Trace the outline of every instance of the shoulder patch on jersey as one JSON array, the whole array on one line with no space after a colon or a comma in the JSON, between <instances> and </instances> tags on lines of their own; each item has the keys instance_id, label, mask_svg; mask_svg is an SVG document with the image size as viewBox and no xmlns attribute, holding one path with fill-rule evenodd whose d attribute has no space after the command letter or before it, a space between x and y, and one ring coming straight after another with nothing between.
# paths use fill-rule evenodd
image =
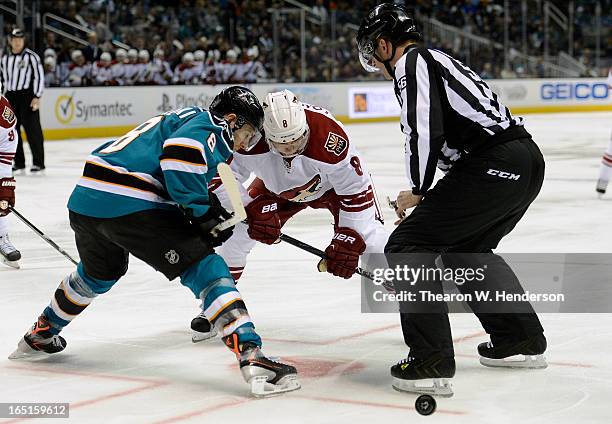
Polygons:
<instances>
[{"instance_id":1,"label":"shoulder patch on jersey","mask_svg":"<svg viewBox=\"0 0 612 424\"><path fill-rule=\"evenodd\" d=\"M325 149L329 152L334 154L337 156L341 156L343 152L347 149L348 143L346 139L339 135L333 132L329 132L328 137L325 143Z\"/></svg>"},{"instance_id":2,"label":"shoulder patch on jersey","mask_svg":"<svg viewBox=\"0 0 612 424\"><path fill-rule=\"evenodd\" d=\"M16 118L14 113L11 108L5 105L3 109L2 116L2 118L10 124L12 125L15 122Z\"/></svg>"},{"instance_id":3,"label":"shoulder patch on jersey","mask_svg":"<svg viewBox=\"0 0 612 424\"><path fill-rule=\"evenodd\" d=\"M5 97L0 95L0 127L6 128L10 128L15 125L16 121L16 117L12 108L9 102Z\"/></svg>"}]
</instances>

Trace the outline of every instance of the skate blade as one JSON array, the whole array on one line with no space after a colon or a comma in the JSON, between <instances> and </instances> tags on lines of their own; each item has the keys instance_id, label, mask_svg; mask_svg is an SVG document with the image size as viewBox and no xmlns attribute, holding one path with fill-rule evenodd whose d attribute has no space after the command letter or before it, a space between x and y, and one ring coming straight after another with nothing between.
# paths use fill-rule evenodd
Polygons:
<instances>
[{"instance_id":1,"label":"skate blade","mask_svg":"<svg viewBox=\"0 0 612 424\"><path fill-rule=\"evenodd\" d=\"M510 368L546 369L548 365L544 356L542 355L516 355L505 358L499 359L493 359L480 356L480 363L485 366L489 367Z\"/></svg>"},{"instance_id":2,"label":"skate blade","mask_svg":"<svg viewBox=\"0 0 612 424\"><path fill-rule=\"evenodd\" d=\"M213 339L217 336L217 332L214 328L212 331L208 332L203 332L193 331L192 329L192 342L195 343Z\"/></svg>"},{"instance_id":3,"label":"skate blade","mask_svg":"<svg viewBox=\"0 0 612 424\"><path fill-rule=\"evenodd\" d=\"M27 344L23 338L22 338L18 344L17 349L11 354L8 357L9 360L36 360L48 357L51 355L45 352L33 349Z\"/></svg>"},{"instance_id":4,"label":"skate blade","mask_svg":"<svg viewBox=\"0 0 612 424\"><path fill-rule=\"evenodd\" d=\"M279 380L276 384L267 383L268 377L266 376L257 376L250 379L249 383L251 386L251 391L252 395L258 398L263 398L281 394L284 393L297 390L301 388L297 375L287 375Z\"/></svg>"},{"instance_id":5,"label":"skate blade","mask_svg":"<svg viewBox=\"0 0 612 424\"><path fill-rule=\"evenodd\" d=\"M405 380L394 377L393 378L392 386L396 391L403 392L425 394L433 395L443 397L451 397L455 394L452 389L452 385L448 380L444 378L413 380Z\"/></svg>"},{"instance_id":6,"label":"skate blade","mask_svg":"<svg viewBox=\"0 0 612 424\"><path fill-rule=\"evenodd\" d=\"M6 265L15 269L20 269L20 266L18 261L10 261L7 259L3 257L0 259L0 263L1 262Z\"/></svg>"}]
</instances>

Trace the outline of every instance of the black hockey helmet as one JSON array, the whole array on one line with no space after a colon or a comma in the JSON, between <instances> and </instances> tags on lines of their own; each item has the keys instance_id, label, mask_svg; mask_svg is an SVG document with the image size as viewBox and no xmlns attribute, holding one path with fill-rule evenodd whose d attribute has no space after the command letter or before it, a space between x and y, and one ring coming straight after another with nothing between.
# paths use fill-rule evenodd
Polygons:
<instances>
[{"instance_id":1,"label":"black hockey helmet","mask_svg":"<svg viewBox=\"0 0 612 424\"><path fill-rule=\"evenodd\" d=\"M409 15L405 7L402 5L390 3L383 3L372 8L362 21L357 34L357 42L360 61L364 69L368 72L375 72L380 70L373 65L373 58L384 64L391 75L392 70L388 62L381 59L375 53L377 40L382 37L391 42L393 46L392 57L395 55L397 45L407 40L419 41L423 38L417 30L414 21Z\"/></svg>"},{"instance_id":2,"label":"black hockey helmet","mask_svg":"<svg viewBox=\"0 0 612 424\"><path fill-rule=\"evenodd\" d=\"M256 131L260 132L263 126L264 114L263 109L258 99L254 93L246 87L240 86L232 86L222 90L219 94L217 94L210 105L209 110L217 115L222 116L229 113L233 113L237 115L237 121L235 127L237 129L241 128L245 123L249 123Z\"/></svg>"}]
</instances>

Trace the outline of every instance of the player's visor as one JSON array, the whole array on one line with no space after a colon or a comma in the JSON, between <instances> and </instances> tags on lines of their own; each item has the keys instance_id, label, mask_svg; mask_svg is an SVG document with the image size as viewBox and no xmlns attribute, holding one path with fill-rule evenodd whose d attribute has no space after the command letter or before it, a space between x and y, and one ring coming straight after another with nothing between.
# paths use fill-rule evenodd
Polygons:
<instances>
[{"instance_id":1,"label":"player's visor","mask_svg":"<svg viewBox=\"0 0 612 424\"><path fill-rule=\"evenodd\" d=\"M252 136L247 142L243 148L246 152L252 149L262 138L262 134L259 130L255 130L254 134Z\"/></svg>"},{"instance_id":2,"label":"player's visor","mask_svg":"<svg viewBox=\"0 0 612 424\"><path fill-rule=\"evenodd\" d=\"M374 42L370 40L366 40L358 45L359 55L359 59L362 66L366 71L371 73L381 71L375 64L374 59Z\"/></svg>"},{"instance_id":3,"label":"player's visor","mask_svg":"<svg viewBox=\"0 0 612 424\"><path fill-rule=\"evenodd\" d=\"M303 134L294 140L287 141L281 142L276 142L268 138L266 140L271 150L277 153L284 158L292 158L298 155L304 151L309 139L310 131L307 127Z\"/></svg>"}]
</instances>

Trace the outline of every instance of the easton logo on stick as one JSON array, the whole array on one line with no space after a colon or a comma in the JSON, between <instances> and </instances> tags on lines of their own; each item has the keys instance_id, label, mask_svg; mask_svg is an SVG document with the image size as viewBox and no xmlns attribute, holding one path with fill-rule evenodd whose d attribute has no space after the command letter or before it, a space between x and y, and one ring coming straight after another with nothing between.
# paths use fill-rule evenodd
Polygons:
<instances>
[{"instance_id":1,"label":"easton logo on stick","mask_svg":"<svg viewBox=\"0 0 612 424\"><path fill-rule=\"evenodd\" d=\"M340 156L348 146L348 141L341 136L332 132L330 132L326 141L325 145L325 149L331 153L333 153L338 156Z\"/></svg>"}]
</instances>

